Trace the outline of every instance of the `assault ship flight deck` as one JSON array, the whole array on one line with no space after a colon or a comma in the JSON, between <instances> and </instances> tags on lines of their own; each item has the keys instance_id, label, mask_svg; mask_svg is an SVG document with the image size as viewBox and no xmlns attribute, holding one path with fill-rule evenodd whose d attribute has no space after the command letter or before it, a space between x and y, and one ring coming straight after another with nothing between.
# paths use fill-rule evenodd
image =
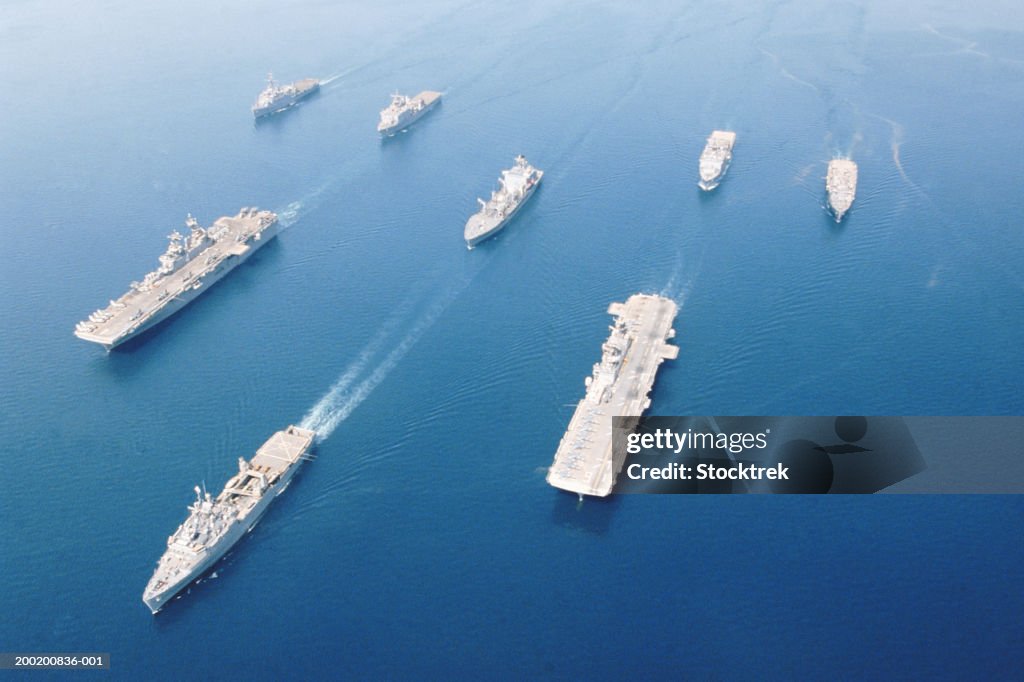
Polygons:
<instances>
[{"instance_id":1,"label":"assault ship flight deck","mask_svg":"<svg viewBox=\"0 0 1024 682\"><path fill-rule=\"evenodd\" d=\"M308 78L283 86L276 84L272 74L268 74L267 86L258 96L256 101L252 108L254 118L259 119L285 110L295 105L301 100L319 91L320 83L317 79Z\"/></svg>"},{"instance_id":2,"label":"assault ship flight deck","mask_svg":"<svg viewBox=\"0 0 1024 682\"><path fill-rule=\"evenodd\" d=\"M837 223L841 221L846 212L850 209L855 198L858 173L856 162L846 159L834 159L829 163L826 180L826 189L828 197L828 204L835 217Z\"/></svg>"},{"instance_id":3,"label":"assault ship flight deck","mask_svg":"<svg viewBox=\"0 0 1024 682\"><path fill-rule=\"evenodd\" d=\"M613 449L613 433L612 416L641 416L650 404L649 393L653 386L658 368L664 360L678 357L679 348L666 342L676 335L672 325L677 313L677 304L670 299L653 295L635 294L624 303L612 303L607 311L616 318L609 337L603 345L601 362L594 365L593 374L585 380L586 395L579 403L561 440L546 478L550 485L579 495L606 496L611 493L625 458L624 452L617 457Z\"/></svg>"},{"instance_id":4,"label":"assault ship flight deck","mask_svg":"<svg viewBox=\"0 0 1024 682\"><path fill-rule=\"evenodd\" d=\"M719 185L731 162L733 148L736 138L736 132L714 130L708 138L704 149L700 157L699 166L700 181L699 186L706 191L711 191Z\"/></svg>"},{"instance_id":5,"label":"assault ship flight deck","mask_svg":"<svg viewBox=\"0 0 1024 682\"><path fill-rule=\"evenodd\" d=\"M269 211L260 211L254 208L243 208L235 217L220 217L210 228L201 228L190 214L185 224L191 231L187 237L174 230L169 237L170 242L165 253L159 258L160 266L146 275L141 282L133 282L128 292L76 325L75 335L84 340L97 343L109 350L130 339L169 317L196 298L240 264L276 235L278 230L277 214Z\"/></svg>"},{"instance_id":6,"label":"assault ship flight deck","mask_svg":"<svg viewBox=\"0 0 1024 682\"><path fill-rule=\"evenodd\" d=\"M385 136L390 137L412 124L432 109L441 99L441 93L433 91L424 91L411 98L397 93L392 95L392 100L388 107L380 112L380 120L377 128L378 132Z\"/></svg>"},{"instance_id":7,"label":"assault ship flight deck","mask_svg":"<svg viewBox=\"0 0 1024 682\"><path fill-rule=\"evenodd\" d=\"M303 460L308 459L315 432L294 426L275 434L259 448L251 460L238 459L239 472L228 481L224 489L215 499L208 493L195 488L197 499L189 509L190 515L167 540L167 547L143 593L143 601L155 615L172 598L215 564L232 546L254 527L275 497L284 492Z\"/></svg>"}]
</instances>

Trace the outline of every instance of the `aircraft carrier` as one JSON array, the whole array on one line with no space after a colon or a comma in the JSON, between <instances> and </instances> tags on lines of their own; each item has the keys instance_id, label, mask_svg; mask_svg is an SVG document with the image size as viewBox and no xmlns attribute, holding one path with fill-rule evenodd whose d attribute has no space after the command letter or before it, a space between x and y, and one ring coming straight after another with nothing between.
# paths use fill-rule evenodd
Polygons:
<instances>
[{"instance_id":1,"label":"aircraft carrier","mask_svg":"<svg viewBox=\"0 0 1024 682\"><path fill-rule=\"evenodd\" d=\"M441 93L433 91L424 91L412 98L399 94L393 94L391 104L380 112L380 119L377 129L380 134L390 137L409 126L433 108L441 99Z\"/></svg>"},{"instance_id":2,"label":"aircraft carrier","mask_svg":"<svg viewBox=\"0 0 1024 682\"><path fill-rule=\"evenodd\" d=\"M258 96L256 101L252 108L253 115L257 119L280 112L293 106L303 99L319 91L320 83L317 79L308 78L283 86L276 83L272 74L268 74L267 86Z\"/></svg>"},{"instance_id":3,"label":"aircraft carrier","mask_svg":"<svg viewBox=\"0 0 1024 682\"><path fill-rule=\"evenodd\" d=\"M586 395L579 403L561 440L546 479L550 485L577 494L604 497L611 493L625 458L624 452L617 459L613 449L613 433L612 416L641 416L650 404L649 393L653 386L658 368L664 360L677 358L679 349L666 341L676 336L672 325L677 313L677 304L670 299L653 295L635 294L624 303L612 303L607 312L616 317L609 337L603 345L601 362L594 365L592 376L586 379Z\"/></svg>"},{"instance_id":4,"label":"aircraft carrier","mask_svg":"<svg viewBox=\"0 0 1024 682\"><path fill-rule=\"evenodd\" d=\"M464 229L464 236L468 248L472 249L477 244L493 236L503 229L530 197L539 185L544 173L530 165L523 155L517 155L511 169L503 170L499 182L499 189L492 192L489 201L477 199L481 207L479 211L468 219Z\"/></svg>"},{"instance_id":5,"label":"aircraft carrier","mask_svg":"<svg viewBox=\"0 0 1024 682\"><path fill-rule=\"evenodd\" d=\"M255 526L274 498L284 492L303 460L308 459L315 432L293 426L275 434L259 448L251 460L238 459L239 472L228 481L224 489L215 499L197 486L195 502L189 508L190 513L185 522L167 539L167 547L143 593L143 601L155 615L177 594L210 568L239 540Z\"/></svg>"},{"instance_id":6,"label":"aircraft carrier","mask_svg":"<svg viewBox=\"0 0 1024 682\"><path fill-rule=\"evenodd\" d=\"M844 159L832 159L829 164L826 180L826 189L828 196L828 205L835 217L837 223L841 221L844 215L850 208L855 198L858 172L857 165L852 160Z\"/></svg>"},{"instance_id":7,"label":"aircraft carrier","mask_svg":"<svg viewBox=\"0 0 1024 682\"><path fill-rule=\"evenodd\" d=\"M174 230L169 237L170 242L165 253L159 258L160 266L146 275L141 282L133 282L128 292L77 324L74 333L78 338L100 344L109 350L150 328L172 315L200 295L274 237L278 231L277 215L269 211L260 211L254 208L243 208L235 217L220 217L210 228L201 228L190 214L186 222L190 232L187 237Z\"/></svg>"},{"instance_id":8,"label":"aircraft carrier","mask_svg":"<svg viewBox=\"0 0 1024 682\"><path fill-rule=\"evenodd\" d=\"M714 130L707 140L706 145L700 157L699 166L700 180L698 184L704 191L711 191L719 185L731 162L733 148L736 138L736 132Z\"/></svg>"}]
</instances>

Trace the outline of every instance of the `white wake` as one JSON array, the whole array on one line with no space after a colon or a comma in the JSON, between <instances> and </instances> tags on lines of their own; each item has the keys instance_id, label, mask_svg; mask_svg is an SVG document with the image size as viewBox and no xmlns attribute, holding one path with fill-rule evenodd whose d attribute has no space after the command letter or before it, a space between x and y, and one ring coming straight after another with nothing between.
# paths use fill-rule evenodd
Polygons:
<instances>
[{"instance_id":1,"label":"white wake","mask_svg":"<svg viewBox=\"0 0 1024 682\"><path fill-rule=\"evenodd\" d=\"M382 360L371 369L373 358L379 355L389 336L393 334L397 319L384 325L350 365L346 368L324 396L307 412L300 424L302 428L310 429L316 432L318 442L327 439L340 424L382 383L408 352L433 325L467 284L468 281L451 289L428 309L398 343L388 351Z\"/></svg>"}]
</instances>

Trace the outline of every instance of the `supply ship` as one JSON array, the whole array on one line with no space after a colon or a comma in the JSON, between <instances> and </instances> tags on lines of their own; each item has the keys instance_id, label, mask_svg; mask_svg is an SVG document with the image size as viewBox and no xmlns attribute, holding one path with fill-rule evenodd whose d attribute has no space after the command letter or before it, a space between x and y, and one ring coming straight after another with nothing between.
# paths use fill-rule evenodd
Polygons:
<instances>
[{"instance_id":1,"label":"supply ship","mask_svg":"<svg viewBox=\"0 0 1024 682\"><path fill-rule=\"evenodd\" d=\"M664 360L678 357L679 348L666 342L676 335L672 327L677 311L677 304L670 299L655 295L635 294L624 303L612 303L607 311L615 317L609 337L602 347L602 360L593 366L593 374L585 380L586 395L579 403L560 442L546 479L550 485L576 494L603 497L611 493L625 459L625 452L615 453L613 447L613 416L640 417L650 404L649 393L653 386L658 368Z\"/></svg>"},{"instance_id":2,"label":"supply ship","mask_svg":"<svg viewBox=\"0 0 1024 682\"><path fill-rule=\"evenodd\" d=\"M185 224L190 231L187 237L174 230L169 236L169 245L159 260L159 268L145 275L141 282L132 282L129 291L77 324L74 333L78 338L100 344L109 350L134 337L174 314L247 259L278 233L277 215L269 211L260 211L254 208L243 208L235 217L220 217L210 228L201 228L190 214Z\"/></svg>"},{"instance_id":3,"label":"supply ship","mask_svg":"<svg viewBox=\"0 0 1024 682\"><path fill-rule=\"evenodd\" d=\"M502 171L499 181L499 189L492 192L489 200L476 199L481 207L479 211L468 219L464 229L464 235L468 248L472 249L477 244L493 236L503 229L530 197L539 185L544 173L530 165L522 154L515 157L513 168Z\"/></svg>"},{"instance_id":4,"label":"supply ship","mask_svg":"<svg viewBox=\"0 0 1024 682\"><path fill-rule=\"evenodd\" d=\"M196 501L189 507L189 515L183 524L168 538L167 547L143 593L143 601L155 615L178 593L209 569L239 540L255 526L274 498L284 492L303 460L308 459L315 432L294 426L276 433L260 447L250 461L238 458L239 472L228 481L223 491L215 498L196 486Z\"/></svg>"},{"instance_id":5,"label":"supply ship","mask_svg":"<svg viewBox=\"0 0 1024 682\"><path fill-rule=\"evenodd\" d=\"M424 91L412 98L397 93L392 95L391 104L380 112L380 119L377 129L379 133L389 137L411 125L434 107L441 99L441 93L432 91Z\"/></svg>"},{"instance_id":6,"label":"supply ship","mask_svg":"<svg viewBox=\"0 0 1024 682\"><path fill-rule=\"evenodd\" d=\"M855 198L858 172L857 165L852 160L844 159L832 159L829 164L826 180L826 189L828 196L828 205L835 217L837 223L841 221L844 215L850 208Z\"/></svg>"},{"instance_id":7,"label":"supply ship","mask_svg":"<svg viewBox=\"0 0 1024 682\"><path fill-rule=\"evenodd\" d=\"M732 149L735 143L736 132L714 130L707 140L706 145L700 157L699 166L700 181L699 186L706 191L711 191L719 185L731 162L732 154Z\"/></svg>"},{"instance_id":8,"label":"supply ship","mask_svg":"<svg viewBox=\"0 0 1024 682\"><path fill-rule=\"evenodd\" d=\"M283 86L276 83L272 74L268 74L267 86L258 96L256 101L252 108L253 115L257 119L277 113L293 106L303 99L317 92L320 87L320 83L317 79L309 78L294 82Z\"/></svg>"}]
</instances>

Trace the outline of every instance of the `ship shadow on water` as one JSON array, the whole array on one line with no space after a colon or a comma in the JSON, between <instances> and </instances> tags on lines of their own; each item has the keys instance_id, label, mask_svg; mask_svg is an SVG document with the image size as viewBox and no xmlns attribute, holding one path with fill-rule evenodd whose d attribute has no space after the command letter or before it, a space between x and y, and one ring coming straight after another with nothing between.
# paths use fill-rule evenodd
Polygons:
<instances>
[{"instance_id":1,"label":"ship shadow on water","mask_svg":"<svg viewBox=\"0 0 1024 682\"><path fill-rule=\"evenodd\" d=\"M552 507L551 520L556 526L566 527L596 535L602 536L606 534L610 528L612 520L616 510L621 503L620 497L613 495L606 498L585 497L582 501L577 495L556 490Z\"/></svg>"}]
</instances>

